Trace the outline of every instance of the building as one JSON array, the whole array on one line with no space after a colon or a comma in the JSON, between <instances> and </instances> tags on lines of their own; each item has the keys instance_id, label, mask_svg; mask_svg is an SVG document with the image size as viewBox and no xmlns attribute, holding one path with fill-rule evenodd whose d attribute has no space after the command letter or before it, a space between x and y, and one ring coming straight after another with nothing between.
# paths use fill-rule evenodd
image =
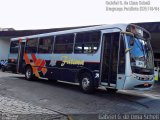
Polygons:
<instances>
[{"instance_id":1,"label":"building","mask_svg":"<svg viewBox=\"0 0 160 120\"><path fill-rule=\"evenodd\" d=\"M44 33L51 32L66 30L78 28L89 27L87 26L80 26L78 27L71 27L61 28L47 29L31 30L15 30L12 28L0 28L0 60L6 60L8 57L10 41L10 38L18 37L22 36L26 36L31 35ZM150 32L152 37L151 42L152 47L153 49L155 61L155 65L158 66L160 66L160 22L148 22L144 23L134 23L144 28Z\"/></svg>"}]
</instances>

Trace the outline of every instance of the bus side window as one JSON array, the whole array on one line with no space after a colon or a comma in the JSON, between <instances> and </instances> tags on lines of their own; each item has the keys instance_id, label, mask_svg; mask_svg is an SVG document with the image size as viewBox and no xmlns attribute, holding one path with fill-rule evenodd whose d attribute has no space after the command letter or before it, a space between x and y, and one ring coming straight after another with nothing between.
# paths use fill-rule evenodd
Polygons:
<instances>
[{"instance_id":1,"label":"bus side window","mask_svg":"<svg viewBox=\"0 0 160 120\"><path fill-rule=\"evenodd\" d=\"M124 74L125 72L125 49L124 36L121 35L120 46L119 60L119 64L118 73L120 74Z\"/></svg>"},{"instance_id":2,"label":"bus side window","mask_svg":"<svg viewBox=\"0 0 160 120\"><path fill-rule=\"evenodd\" d=\"M74 34L66 34L64 35L57 35L55 41L54 49L54 53L72 53L73 51L74 36Z\"/></svg>"},{"instance_id":3,"label":"bus side window","mask_svg":"<svg viewBox=\"0 0 160 120\"><path fill-rule=\"evenodd\" d=\"M37 52L38 38L33 38L31 39L27 39L26 45L25 48L25 52L28 53L36 53Z\"/></svg>"},{"instance_id":4,"label":"bus side window","mask_svg":"<svg viewBox=\"0 0 160 120\"><path fill-rule=\"evenodd\" d=\"M52 45L54 37L43 37L39 39L38 52L39 53L51 53L52 51Z\"/></svg>"},{"instance_id":5,"label":"bus side window","mask_svg":"<svg viewBox=\"0 0 160 120\"><path fill-rule=\"evenodd\" d=\"M77 33L76 38L76 40L74 50L75 53L84 53L84 54L88 53L92 53L92 54L96 52L98 50L100 42L100 33L99 31L96 31L92 32L87 32L81 33Z\"/></svg>"},{"instance_id":6,"label":"bus side window","mask_svg":"<svg viewBox=\"0 0 160 120\"><path fill-rule=\"evenodd\" d=\"M10 45L10 53L18 53L19 43L19 41L12 41Z\"/></svg>"}]
</instances>

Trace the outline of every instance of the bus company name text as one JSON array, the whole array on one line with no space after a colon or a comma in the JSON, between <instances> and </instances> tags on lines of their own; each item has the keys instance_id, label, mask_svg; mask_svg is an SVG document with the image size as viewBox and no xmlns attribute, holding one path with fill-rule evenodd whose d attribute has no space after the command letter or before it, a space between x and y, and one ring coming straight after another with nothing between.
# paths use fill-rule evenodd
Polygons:
<instances>
[{"instance_id":1,"label":"bus company name text","mask_svg":"<svg viewBox=\"0 0 160 120\"><path fill-rule=\"evenodd\" d=\"M73 59L68 56L62 56L62 62L61 66L64 66L65 64L74 65L84 65L84 60L79 60Z\"/></svg>"}]
</instances>

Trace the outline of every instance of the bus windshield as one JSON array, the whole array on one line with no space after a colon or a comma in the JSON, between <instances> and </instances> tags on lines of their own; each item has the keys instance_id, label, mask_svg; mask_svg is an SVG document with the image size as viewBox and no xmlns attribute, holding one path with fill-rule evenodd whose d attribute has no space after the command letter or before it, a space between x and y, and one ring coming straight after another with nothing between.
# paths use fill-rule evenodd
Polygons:
<instances>
[{"instance_id":1,"label":"bus windshield","mask_svg":"<svg viewBox=\"0 0 160 120\"><path fill-rule=\"evenodd\" d=\"M127 36L128 48L130 49L130 53L131 67L141 68L152 69L154 68L153 62L153 58L151 46L150 47L149 41L143 40L145 39L140 38L136 37L138 38L128 35Z\"/></svg>"}]
</instances>

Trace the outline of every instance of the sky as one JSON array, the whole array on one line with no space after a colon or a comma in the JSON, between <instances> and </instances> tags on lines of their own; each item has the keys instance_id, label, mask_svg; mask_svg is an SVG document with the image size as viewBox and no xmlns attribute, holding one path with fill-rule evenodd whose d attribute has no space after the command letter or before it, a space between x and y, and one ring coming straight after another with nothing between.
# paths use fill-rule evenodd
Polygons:
<instances>
[{"instance_id":1,"label":"sky","mask_svg":"<svg viewBox=\"0 0 160 120\"><path fill-rule=\"evenodd\" d=\"M80 26L91 25L104 24L125 23L148 22L155 22L160 21L160 11L158 12L110 12L106 11L106 3L105 5L106 0L0 0L0 28L13 28L17 30L32 29L45 29L54 28L65 27ZM160 7L160 0L150 0L152 6L156 6ZM115 1L113 0L107 0L110 1ZM132 1L130 0L124 0L127 1ZM138 0L132 0L135 1L140 1ZM142 0L145 1L149 1L147 0Z\"/></svg>"}]
</instances>

